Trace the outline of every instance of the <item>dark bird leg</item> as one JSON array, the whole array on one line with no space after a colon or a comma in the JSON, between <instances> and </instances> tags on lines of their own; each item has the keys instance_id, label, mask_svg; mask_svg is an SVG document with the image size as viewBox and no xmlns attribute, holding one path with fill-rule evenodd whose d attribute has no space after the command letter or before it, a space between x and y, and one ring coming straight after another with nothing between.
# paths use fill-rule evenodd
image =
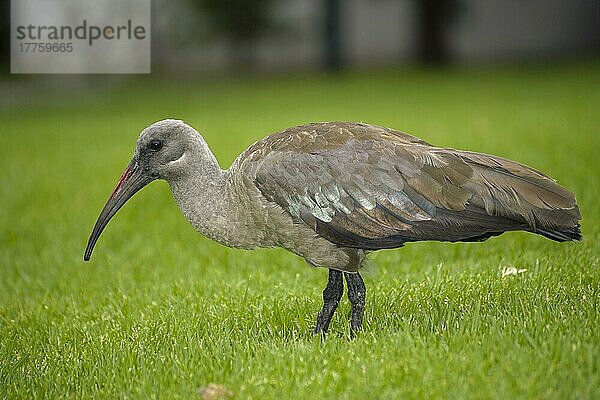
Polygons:
<instances>
[{"instance_id":1,"label":"dark bird leg","mask_svg":"<svg viewBox=\"0 0 600 400\"><path fill-rule=\"evenodd\" d=\"M365 305L366 288L360 273L348 273L344 272L348 288L348 298L352 306L351 325L351 335L353 335L362 328L362 324Z\"/></svg>"},{"instance_id":2,"label":"dark bird leg","mask_svg":"<svg viewBox=\"0 0 600 400\"><path fill-rule=\"evenodd\" d=\"M323 292L323 300L324 302L323 307L317 318L316 326L314 330L314 334L319 334L326 333L328 329L331 320L341 298L343 294L343 276L342 272L333 269L329 269L329 276L327 285Z\"/></svg>"}]
</instances>

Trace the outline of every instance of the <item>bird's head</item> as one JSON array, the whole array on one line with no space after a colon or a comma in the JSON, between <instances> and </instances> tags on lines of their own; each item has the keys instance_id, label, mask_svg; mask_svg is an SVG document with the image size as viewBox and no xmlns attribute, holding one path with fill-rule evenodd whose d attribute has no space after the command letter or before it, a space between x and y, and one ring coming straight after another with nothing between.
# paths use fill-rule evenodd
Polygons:
<instances>
[{"instance_id":1,"label":"bird's head","mask_svg":"<svg viewBox=\"0 0 600 400\"><path fill-rule=\"evenodd\" d=\"M154 123L143 130L137 142L133 158L123 173L98 218L89 239L83 260L89 261L95 244L104 229L110 220L116 213L132 196L149 183L157 179L174 180L188 169L190 161L200 162L205 158L213 157L200 134L194 129L182 121L178 120L167 119ZM188 157L191 151L201 153L200 157Z\"/></svg>"}]
</instances>

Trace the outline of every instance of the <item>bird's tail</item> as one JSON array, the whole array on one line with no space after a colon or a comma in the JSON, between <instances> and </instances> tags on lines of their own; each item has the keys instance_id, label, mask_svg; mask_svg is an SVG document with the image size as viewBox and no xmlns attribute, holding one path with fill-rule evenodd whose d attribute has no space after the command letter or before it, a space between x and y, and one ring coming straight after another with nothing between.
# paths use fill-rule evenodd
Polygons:
<instances>
[{"instance_id":1,"label":"bird's tail","mask_svg":"<svg viewBox=\"0 0 600 400\"><path fill-rule=\"evenodd\" d=\"M548 238L559 242L574 241L578 241L582 239L582 236L579 224L575 228L556 230L537 229L534 232L542 235Z\"/></svg>"},{"instance_id":2,"label":"bird's tail","mask_svg":"<svg viewBox=\"0 0 600 400\"><path fill-rule=\"evenodd\" d=\"M477 195L478 199L489 214L500 216L524 223L528 226L525 230L542 235L550 239L561 242L580 240L582 236L580 228L581 215L573 193L561 186L548 176L532 168L513 161L494 156L468 152L460 152L463 157L473 169L474 173L473 179L474 191Z\"/></svg>"}]
</instances>

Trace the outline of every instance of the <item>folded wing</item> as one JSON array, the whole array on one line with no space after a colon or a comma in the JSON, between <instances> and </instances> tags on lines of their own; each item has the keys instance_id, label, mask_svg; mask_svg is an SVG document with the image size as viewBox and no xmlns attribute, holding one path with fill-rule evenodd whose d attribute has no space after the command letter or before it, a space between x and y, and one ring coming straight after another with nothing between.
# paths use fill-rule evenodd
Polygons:
<instances>
[{"instance_id":1,"label":"folded wing","mask_svg":"<svg viewBox=\"0 0 600 400\"><path fill-rule=\"evenodd\" d=\"M363 124L339 123L322 123L297 127L266 138L248 150L242 161L244 172L266 199L282 207L296 222L308 225L318 234L340 246L371 250L398 247L406 242L426 240L449 241L477 241L512 230L527 230L561 241L579 239L579 212L573 195L545 175L519 163L490 155L434 147L419 139L391 129Z\"/></svg>"}]
</instances>

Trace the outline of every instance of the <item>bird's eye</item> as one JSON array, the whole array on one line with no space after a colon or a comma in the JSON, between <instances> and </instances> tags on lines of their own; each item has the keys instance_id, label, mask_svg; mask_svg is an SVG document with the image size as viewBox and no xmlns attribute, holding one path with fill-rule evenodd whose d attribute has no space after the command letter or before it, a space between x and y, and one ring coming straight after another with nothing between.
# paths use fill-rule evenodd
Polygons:
<instances>
[{"instance_id":1,"label":"bird's eye","mask_svg":"<svg viewBox=\"0 0 600 400\"><path fill-rule=\"evenodd\" d=\"M149 144L149 146L150 150L155 151L159 151L161 148L162 150L163 145L162 141L161 141L157 139L153 139Z\"/></svg>"}]
</instances>

